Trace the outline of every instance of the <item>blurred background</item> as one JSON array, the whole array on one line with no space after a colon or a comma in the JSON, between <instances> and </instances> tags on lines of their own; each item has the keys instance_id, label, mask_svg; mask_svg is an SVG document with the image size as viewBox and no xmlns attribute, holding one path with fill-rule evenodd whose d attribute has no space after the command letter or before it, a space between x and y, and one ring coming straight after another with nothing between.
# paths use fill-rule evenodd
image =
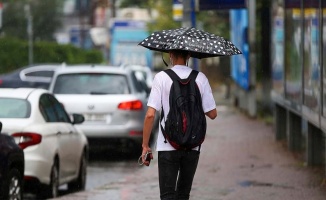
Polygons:
<instances>
[{"instance_id":1,"label":"blurred background","mask_svg":"<svg viewBox=\"0 0 326 200\"><path fill-rule=\"evenodd\" d=\"M42 63L64 63L68 64L91 63L102 63L114 65L129 64L147 65L154 71L160 70L165 68L162 62L161 53L152 52L136 45L151 32L158 30L177 28L183 26L192 26L224 37L235 42L244 53L244 57L236 56L234 67L232 71L234 76L245 89L254 84L249 83L247 79L253 79L248 72L249 66L249 50L248 19L250 11L255 21L251 28L253 38L251 50L255 58L254 73L258 80L270 80L270 55L269 51L270 41L270 21L271 1L265 0L254 1L249 13L248 1L243 0L229 1L221 0L211 1L153 0L140 1L136 0L19 0L15 1L4 0L0 2L0 73L5 73L24 66ZM204 72L211 81L212 85L222 85L228 99L230 92L230 84L232 83L230 58L212 58L200 60L194 60L191 66ZM268 94L271 83L265 83L264 87L269 87L264 97L264 106L269 107ZM255 109L252 114L256 115Z\"/></svg>"},{"instance_id":2,"label":"blurred background","mask_svg":"<svg viewBox=\"0 0 326 200\"><path fill-rule=\"evenodd\" d=\"M276 140L283 141L291 151L300 153L300 157L309 165L325 165L326 91L326 0L0 0L0 75L9 73L20 68L43 64L67 65L80 64L100 64L113 66L134 65L146 66L154 74L165 69L162 59L169 60L167 55L138 46L139 42L155 31L185 27L195 27L226 38L237 46L244 54L228 57L219 57L203 59L191 59L189 66L203 72L208 78L219 105L233 105L250 117L262 119L267 123L273 125ZM3 82L0 76L0 86Z\"/></svg>"}]
</instances>

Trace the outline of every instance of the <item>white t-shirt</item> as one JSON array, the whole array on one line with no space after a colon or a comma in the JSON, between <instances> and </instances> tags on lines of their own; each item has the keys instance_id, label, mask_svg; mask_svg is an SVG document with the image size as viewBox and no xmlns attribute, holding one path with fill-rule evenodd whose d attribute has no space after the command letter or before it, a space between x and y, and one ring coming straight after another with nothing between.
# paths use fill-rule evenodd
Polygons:
<instances>
[{"instance_id":1,"label":"white t-shirt","mask_svg":"<svg viewBox=\"0 0 326 200\"><path fill-rule=\"evenodd\" d=\"M163 120L167 118L167 115L169 111L169 95L171 86L173 82L169 76L163 71L162 71L155 75L152 85L151 92L148 101L147 106L154 108L157 112L161 110L163 103L164 116ZM203 109L205 113L212 110L216 108L216 104L213 96L212 91L207 78L202 72L199 72L196 81L200 91L202 99L202 103ZM161 127L159 130L157 140L156 151L167 151L176 150L168 143L164 143L165 139L161 131ZM186 78L191 74L192 69L186 66L178 65L171 68L182 80ZM165 123L162 123L163 128ZM197 147L193 149L199 149Z\"/></svg>"}]
</instances>

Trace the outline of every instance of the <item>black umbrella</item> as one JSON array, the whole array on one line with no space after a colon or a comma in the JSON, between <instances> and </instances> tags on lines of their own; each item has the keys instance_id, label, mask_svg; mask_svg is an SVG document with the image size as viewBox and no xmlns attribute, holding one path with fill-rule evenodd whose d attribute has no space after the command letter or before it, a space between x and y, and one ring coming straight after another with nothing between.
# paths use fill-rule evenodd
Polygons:
<instances>
[{"instance_id":1,"label":"black umbrella","mask_svg":"<svg viewBox=\"0 0 326 200\"><path fill-rule=\"evenodd\" d=\"M202 59L203 58L221 56L229 56L239 54L243 54L234 44L220 36L200 30L193 28L179 28L177 29L166 30L154 32L148 37L143 40L138 44L149 49L162 52L168 52L172 50L180 50L189 51L191 57Z\"/></svg>"}]
</instances>

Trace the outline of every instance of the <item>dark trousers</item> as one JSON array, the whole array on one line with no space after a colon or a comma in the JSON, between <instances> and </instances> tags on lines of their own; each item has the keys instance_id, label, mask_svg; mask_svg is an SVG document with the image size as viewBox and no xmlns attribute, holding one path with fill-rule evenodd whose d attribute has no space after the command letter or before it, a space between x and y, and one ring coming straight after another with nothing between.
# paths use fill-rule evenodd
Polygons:
<instances>
[{"instance_id":1,"label":"dark trousers","mask_svg":"<svg viewBox=\"0 0 326 200\"><path fill-rule=\"evenodd\" d=\"M199 158L199 151L181 151L178 150L174 151L158 151L158 164L159 176L160 194L161 200L188 200L189 198L193 180L196 171Z\"/></svg>"}]
</instances>

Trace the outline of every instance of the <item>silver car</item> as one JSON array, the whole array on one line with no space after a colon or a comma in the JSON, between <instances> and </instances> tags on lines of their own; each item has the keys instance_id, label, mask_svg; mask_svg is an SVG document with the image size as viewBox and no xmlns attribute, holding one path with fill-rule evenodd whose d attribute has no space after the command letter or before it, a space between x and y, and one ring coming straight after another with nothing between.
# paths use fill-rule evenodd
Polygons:
<instances>
[{"instance_id":1,"label":"silver car","mask_svg":"<svg viewBox=\"0 0 326 200\"><path fill-rule=\"evenodd\" d=\"M49 89L64 106L68 113L73 113L77 112L83 114L85 118L85 122L79 126L89 140L91 146L93 141L108 141L102 139L122 139L134 142L141 142L142 138L143 122L146 110L147 96L146 92L137 79L134 71L117 67L103 66L99 65L95 66L87 65L82 66L67 66L56 71Z\"/></svg>"}]
</instances>

